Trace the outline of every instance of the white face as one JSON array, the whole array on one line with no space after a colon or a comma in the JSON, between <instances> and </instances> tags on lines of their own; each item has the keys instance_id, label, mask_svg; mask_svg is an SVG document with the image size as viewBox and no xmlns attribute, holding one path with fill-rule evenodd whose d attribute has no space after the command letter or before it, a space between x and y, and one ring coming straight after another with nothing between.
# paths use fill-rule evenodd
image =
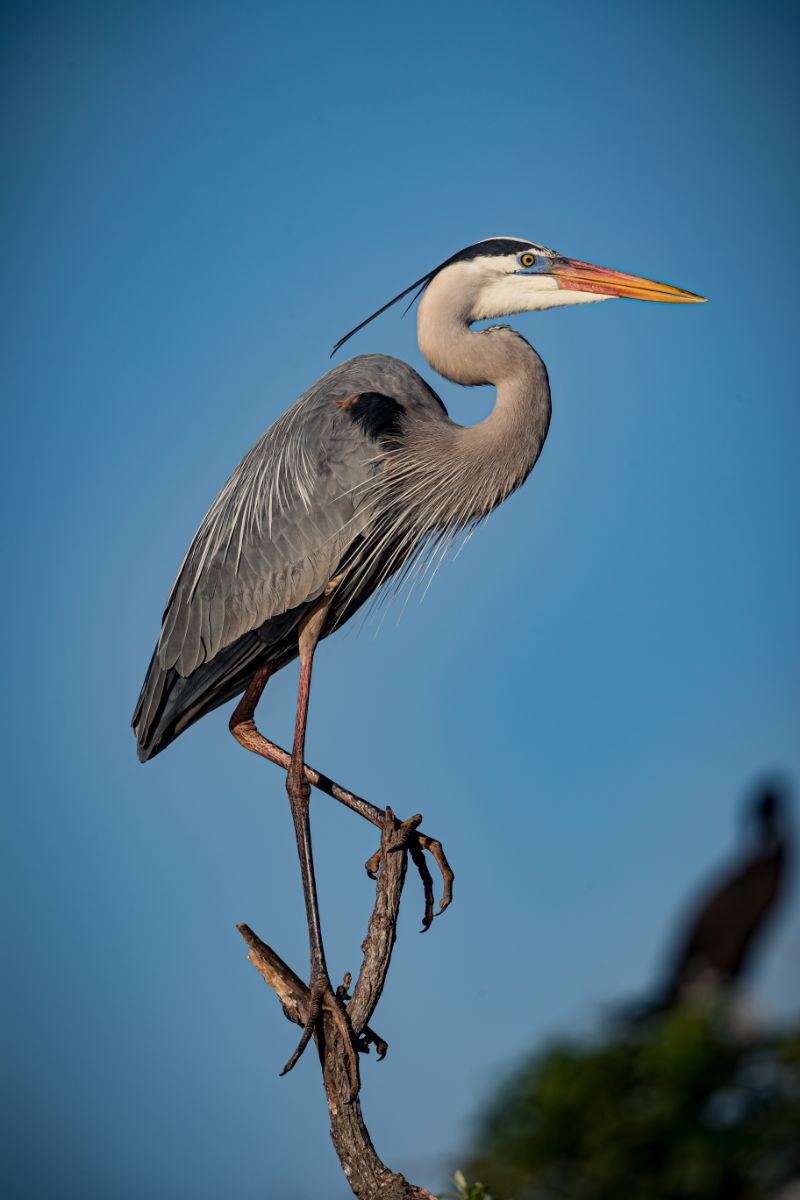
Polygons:
<instances>
[{"instance_id":1,"label":"white face","mask_svg":"<svg viewBox=\"0 0 800 1200\"><path fill-rule=\"evenodd\" d=\"M457 286L469 300L469 319L473 321L498 318L524 312L539 311L562 306L597 302L611 297L596 291L572 290L553 273L569 262L555 252L544 247L533 245L517 254L486 256L477 256L469 260L455 263L445 269L440 275L459 275Z\"/></svg>"}]
</instances>

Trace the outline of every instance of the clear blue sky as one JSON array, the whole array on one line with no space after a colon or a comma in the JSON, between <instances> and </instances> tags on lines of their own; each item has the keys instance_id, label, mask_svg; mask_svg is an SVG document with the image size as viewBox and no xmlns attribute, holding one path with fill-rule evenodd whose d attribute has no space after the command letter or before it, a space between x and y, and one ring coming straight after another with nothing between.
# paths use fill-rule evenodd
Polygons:
<instances>
[{"instance_id":1,"label":"clear blue sky","mask_svg":"<svg viewBox=\"0 0 800 1200\"><path fill-rule=\"evenodd\" d=\"M636 993L652 978L676 909L709 868L734 850L740 799L764 770L800 778L797 301L796 19L789 4L445 3L15 4L3 6L3 131L4 391L10 412L6 510L7 791L11 858L5 913L13 958L9 1046L13 1195L28 1200L314 1200L348 1195L328 1140L324 1099L312 1053L285 1080L277 1077L297 1035L246 961L234 924L245 919L299 970L307 960L303 905L282 776L234 746L220 710L146 768L136 763L129 721L171 580L196 525L233 465L271 420L326 368L337 336L454 249L499 232L529 237L580 258L667 280L711 297L703 308L617 302L515 320L548 363L555 407L550 437L533 476L399 621L350 628L320 650L308 757L346 784L405 815L420 809L457 868L457 902L424 938L416 934L422 899L411 879L389 986L374 1023L391 1044L385 1063L365 1062L363 1106L380 1153L430 1187L442 1184L498 1071L550 1030L590 1027L603 1003ZM371 829L324 797L312 804L325 931L334 975L355 967L372 891L360 867L376 845ZM752 986L765 1013L787 1013L800 981L800 925L788 905ZM392 311L352 342L352 351L398 354L432 377L416 349L414 320ZM294 672L270 684L261 719L279 740L290 737ZM457 420L478 419L492 399L433 379Z\"/></svg>"}]
</instances>

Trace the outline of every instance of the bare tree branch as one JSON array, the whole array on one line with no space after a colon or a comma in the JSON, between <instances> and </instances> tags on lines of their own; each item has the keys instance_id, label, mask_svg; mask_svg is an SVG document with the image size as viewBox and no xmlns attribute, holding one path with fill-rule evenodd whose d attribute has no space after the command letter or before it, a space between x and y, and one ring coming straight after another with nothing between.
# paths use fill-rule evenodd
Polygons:
<instances>
[{"instance_id":1,"label":"bare tree branch","mask_svg":"<svg viewBox=\"0 0 800 1200\"><path fill-rule=\"evenodd\" d=\"M409 836L423 820L419 814L397 827L393 812L387 806L381 838L381 865L376 888L376 900L362 947L363 958L348 1011L353 1029L358 1035L370 1019L380 998L387 974L396 937L396 927L406 872Z\"/></svg>"},{"instance_id":2,"label":"bare tree branch","mask_svg":"<svg viewBox=\"0 0 800 1200\"><path fill-rule=\"evenodd\" d=\"M347 1064L347 1051L337 1025L328 1012L323 1013L323 1034L314 1033L320 1059L330 1115L332 1140L347 1178L357 1200L434 1200L432 1195L385 1166L376 1152L363 1119L359 1098L350 1099L351 1080ZM347 1010L353 1031L364 1052L372 1042L382 1057L387 1045L367 1025L382 993L396 937L396 927L407 864L408 842L422 819L418 815L399 825L389 807L383 816L380 867L377 881L375 903L362 949L363 959ZM309 989L287 964L244 923L237 926L248 947L248 958L276 995L289 1021L304 1026L309 1003ZM343 1003L347 998L348 976L339 991Z\"/></svg>"}]
</instances>

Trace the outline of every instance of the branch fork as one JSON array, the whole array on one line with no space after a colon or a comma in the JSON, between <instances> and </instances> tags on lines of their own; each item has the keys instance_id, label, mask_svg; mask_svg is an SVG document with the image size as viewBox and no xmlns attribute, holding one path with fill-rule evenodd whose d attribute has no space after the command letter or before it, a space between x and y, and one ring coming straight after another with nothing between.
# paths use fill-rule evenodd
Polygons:
<instances>
[{"instance_id":1,"label":"branch fork","mask_svg":"<svg viewBox=\"0 0 800 1200\"><path fill-rule=\"evenodd\" d=\"M422 876L428 910L430 892L419 862L428 874L416 831L423 818L419 814L401 823L387 806L382 821L381 849L372 861L378 869L375 902L361 950L363 958L351 993L352 976L348 973L336 993L344 1006L359 1052L368 1054L370 1045L374 1046L379 1060L385 1056L388 1044L368 1025L381 996L391 960L409 853ZM430 1193L410 1183L401 1175L388 1169L379 1159L365 1126L349 1063L352 1048L345 1046L340 1028L328 1011L323 1009L322 1034L317 1026L313 1035L320 1059L331 1122L331 1136L342 1166L355 1196L362 1200L435 1200ZM241 923L237 927L248 948L248 959L278 998L286 1018L304 1028L309 1013L310 991L292 969L245 924Z\"/></svg>"}]
</instances>

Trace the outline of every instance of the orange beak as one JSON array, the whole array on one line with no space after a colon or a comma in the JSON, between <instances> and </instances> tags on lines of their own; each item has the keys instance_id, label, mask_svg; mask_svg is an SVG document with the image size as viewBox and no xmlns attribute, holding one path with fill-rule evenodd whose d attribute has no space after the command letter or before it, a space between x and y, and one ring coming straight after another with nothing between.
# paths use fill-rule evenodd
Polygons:
<instances>
[{"instance_id":1,"label":"orange beak","mask_svg":"<svg viewBox=\"0 0 800 1200\"><path fill-rule=\"evenodd\" d=\"M576 260L564 259L561 264L549 272L556 280L560 288L572 291L582 291L607 296L673 303L705 303L706 298L669 285Z\"/></svg>"}]
</instances>

